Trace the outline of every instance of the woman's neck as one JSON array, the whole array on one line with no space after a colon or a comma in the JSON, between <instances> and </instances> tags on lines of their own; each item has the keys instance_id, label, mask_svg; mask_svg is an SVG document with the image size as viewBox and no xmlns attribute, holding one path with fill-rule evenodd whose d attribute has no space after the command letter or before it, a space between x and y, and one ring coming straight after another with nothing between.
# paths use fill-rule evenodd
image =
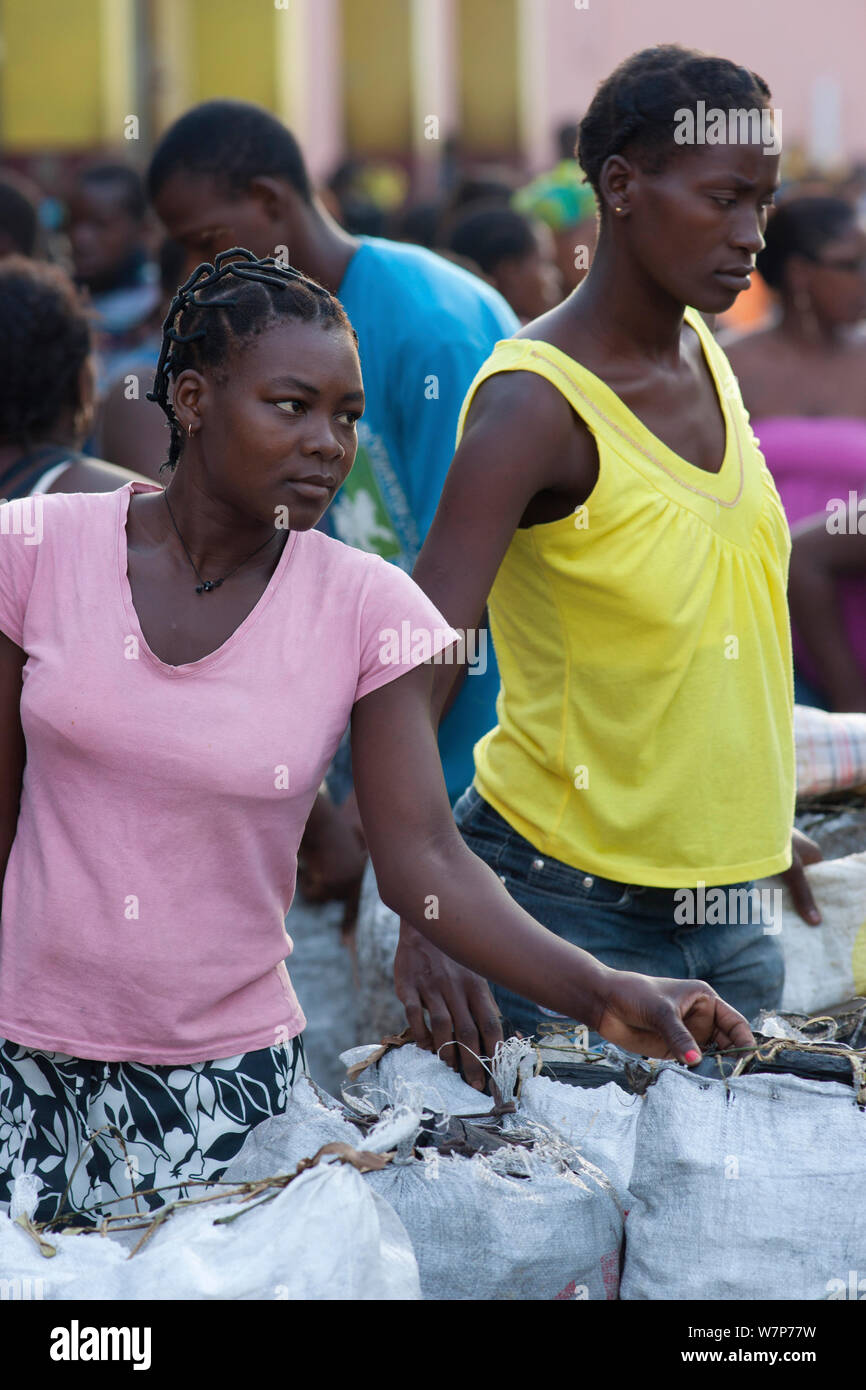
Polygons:
<instances>
[{"instance_id":1,"label":"woman's neck","mask_svg":"<svg viewBox=\"0 0 866 1390\"><path fill-rule=\"evenodd\" d=\"M590 270L582 283L566 303L579 321L582 329L598 343L600 352L606 357L649 359L676 367L680 357L680 342L685 306L671 297L629 260L618 254L602 236Z\"/></svg>"},{"instance_id":2,"label":"woman's neck","mask_svg":"<svg viewBox=\"0 0 866 1390\"><path fill-rule=\"evenodd\" d=\"M275 528L274 521L265 522L242 514L228 503L207 493L196 479L194 469L188 460L181 464L165 490L165 498L151 494L158 503L161 539L169 538L170 543L180 542L175 530L176 525L185 546L197 567L202 570L223 571L241 562L267 540ZM275 562L282 550L282 544L275 540L273 546L263 548L261 557L257 556L251 568ZM156 512L150 503L153 516Z\"/></svg>"}]
</instances>

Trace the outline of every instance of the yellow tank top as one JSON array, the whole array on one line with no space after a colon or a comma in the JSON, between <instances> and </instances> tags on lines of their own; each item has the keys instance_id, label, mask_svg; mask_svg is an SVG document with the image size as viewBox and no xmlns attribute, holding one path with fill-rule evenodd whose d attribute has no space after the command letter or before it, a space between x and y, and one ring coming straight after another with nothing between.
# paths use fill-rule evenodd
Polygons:
<instances>
[{"instance_id":1,"label":"yellow tank top","mask_svg":"<svg viewBox=\"0 0 866 1390\"><path fill-rule=\"evenodd\" d=\"M783 507L754 437L731 367L698 313L687 309L686 321L698 333L726 422L726 450L720 473L712 475L683 460L650 432L605 383L562 351L542 341L515 339L500 342L471 385L458 423L458 441L473 394L484 379L505 371L534 371L557 386L595 437L600 476L586 504L568 517L515 532L489 598L490 626L501 674L496 726L475 745L476 787L482 796L541 853L612 879L661 888L730 884L788 868L795 790L792 659L786 593L790 538Z\"/></svg>"}]
</instances>

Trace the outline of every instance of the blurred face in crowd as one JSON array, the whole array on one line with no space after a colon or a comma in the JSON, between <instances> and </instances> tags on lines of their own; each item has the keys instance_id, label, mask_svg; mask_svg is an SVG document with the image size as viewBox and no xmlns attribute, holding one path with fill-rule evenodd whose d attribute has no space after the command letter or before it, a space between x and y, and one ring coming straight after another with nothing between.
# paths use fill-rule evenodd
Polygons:
<instances>
[{"instance_id":1,"label":"blurred face in crowd","mask_svg":"<svg viewBox=\"0 0 866 1390\"><path fill-rule=\"evenodd\" d=\"M812 311L819 320L827 324L841 326L856 323L866 318L866 229L853 218L850 230L826 243L813 260L798 256L789 269L789 289L805 291Z\"/></svg>"},{"instance_id":2,"label":"blurred face in crowd","mask_svg":"<svg viewBox=\"0 0 866 1390\"><path fill-rule=\"evenodd\" d=\"M531 321L555 307L563 298L562 277L555 262L555 248L552 232L544 223L536 223L533 228L535 244L532 250L524 256L503 259L497 266L492 278L496 287L519 317L525 322Z\"/></svg>"},{"instance_id":3,"label":"blurred face in crowd","mask_svg":"<svg viewBox=\"0 0 866 1390\"><path fill-rule=\"evenodd\" d=\"M95 293L112 288L130 256L141 244L143 234L141 222L132 215L124 205L124 190L119 183L92 183L82 181L69 199L67 228L76 278Z\"/></svg>"},{"instance_id":4,"label":"blurred face in crowd","mask_svg":"<svg viewBox=\"0 0 866 1390\"><path fill-rule=\"evenodd\" d=\"M236 246L246 248L259 258L275 255L277 246L288 244L291 258L291 244L286 242L287 228L291 223L292 191L284 180L266 177L252 180L245 191L236 192L213 176L179 170L167 178L155 200L155 208L170 237L181 244L187 253L187 274L204 260L212 263L219 252Z\"/></svg>"}]
</instances>

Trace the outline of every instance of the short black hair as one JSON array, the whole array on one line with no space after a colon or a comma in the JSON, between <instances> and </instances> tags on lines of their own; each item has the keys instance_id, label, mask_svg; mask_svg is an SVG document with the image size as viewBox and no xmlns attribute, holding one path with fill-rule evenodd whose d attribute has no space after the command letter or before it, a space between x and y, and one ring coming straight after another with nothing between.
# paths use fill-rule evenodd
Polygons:
<instances>
[{"instance_id":1,"label":"short black hair","mask_svg":"<svg viewBox=\"0 0 866 1390\"><path fill-rule=\"evenodd\" d=\"M144 218L147 208L143 182L139 174L131 167L120 162L99 161L87 164L78 173L78 183L83 186L116 187L119 192L119 199L124 211L135 221L141 222Z\"/></svg>"},{"instance_id":2,"label":"short black hair","mask_svg":"<svg viewBox=\"0 0 866 1390\"><path fill-rule=\"evenodd\" d=\"M790 257L798 254L812 260L818 259L825 245L850 231L857 221L856 209L847 201L839 196L794 196L782 202L770 215L765 234L765 245L756 258L757 269L768 285L777 290L783 287L785 267Z\"/></svg>"},{"instance_id":3,"label":"short black hair","mask_svg":"<svg viewBox=\"0 0 866 1390\"><path fill-rule=\"evenodd\" d=\"M442 215L442 209L440 201L423 201L403 206L393 214L386 234L393 240L419 245L432 250L438 246L440 237L440 223Z\"/></svg>"},{"instance_id":4,"label":"short black hair","mask_svg":"<svg viewBox=\"0 0 866 1390\"><path fill-rule=\"evenodd\" d=\"M32 194L28 184L9 171L3 170L0 174L0 232L4 233L19 254L29 257L33 255L36 245L38 229L38 205L36 199L36 189Z\"/></svg>"},{"instance_id":5,"label":"short black hair","mask_svg":"<svg viewBox=\"0 0 866 1390\"><path fill-rule=\"evenodd\" d=\"M319 283L271 257L260 259L241 247L218 253L213 264L201 263L173 297L164 325L162 345L150 399L160 405L169 422L171 437L168 458L162 466L173 470L179 459L185 437L172 405L170 385L184 369L211 370L220 381L228 379L224 368L232 352L284 318L319 323L326 328L340 328L350 333L357 347L358 338L340 302Z\"/></svg>"},{"instance_id":6,"label":"short black hair","mask_svg":"<svg viewBox=\"0 0 866 1390\"><path fill-rule=\"evenodd\" d=\"M475 262L485 274L493 274L500 263L506 260L522 259L538 249L531 222L528 218L508 207L484 204L467 207L446 231L445 244L450 250Z\"/></svg>"},{"instance_id":7,"label":"short black hair","mask_svg":"<svg viewBox=\"0 0 866 1390\"><path fill-rule=\"evenodd\" d=\"M708 108L753 110L765 108L772 97L765 80L750 70L725 59L670 44L651 47L637 52L620 64L599 86L579 127L578 162L597 195L604 162L615 154L632 155L651 173L661 172L670 156L681 148L674 141L676 113L703 100Z\"/></svg>"},{"instance_id":8,"label":"short black hair","mask_svg":"<svg viewBox=\"0 0 866 1390\"><path fill-rule=\"evenodd\" d=\"M294 136L274 115L256 104L240 101L219 99L199 104L180 116L162 136L151 159L147 175L147 194L152 202L171 175L179 171L211 175L227 183L232 191L241 191L256 177L269 175L283 177L307 203L312 199L312 187L302 152Z\"/></svg>"},{"instance_id":9,"label":"short black hair","mask_svg":"<svg viewBox=\"0 0 866 1390\"><path fill-rule=\"evenodd\" d=\"M506 177L495 169L462 176L454 186L443 209L444 216L450 217L463 208L484 201L491 204L495 202L507 207L517 186L510 174Z\"/></svg>"},{"instance_id":10,"label":"short black hair","mask_svg":"<svg viewBox=\"0 0 866 1390\"><path fill-rule=\"evenodd\" d=\"M91 317L71 280L59 267L20 256L10 256L0 260L0 317L4 330L0 338L0 443L18 445L24 452L49 435L64 413L80 406L79 375L92 347Z\"/></svg>"}]
</instances>

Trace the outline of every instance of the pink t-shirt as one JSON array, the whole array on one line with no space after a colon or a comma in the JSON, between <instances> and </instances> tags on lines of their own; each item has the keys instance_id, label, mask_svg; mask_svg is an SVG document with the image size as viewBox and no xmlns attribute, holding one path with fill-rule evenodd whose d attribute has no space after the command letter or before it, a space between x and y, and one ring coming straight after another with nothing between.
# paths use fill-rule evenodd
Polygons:
<instances>
[{"instance_id":1,"label":"pink t-shirt","mask_svg":"<svg viewBox=\"0 0 866 1390\"><path fill-rule=\"evenodd\" d=\"M0 1038L92 1059L167 1064L197 1062L270 1046L299 1033L306 1024L283 960L293 948L283 923L295 890L298 846L307 817L355 701L450 645L456 635L405 572L316 531L290 532L274 575L253 611L217 651L177 668L161 662L148 648L135 613L127 573L126 519L131 492L159 489L133 482L111 494L51 494L0 506L0 629L27 653L20 710L28 749L19 819L5 877L0 924Z\"/></svg>"}]
</instances>

